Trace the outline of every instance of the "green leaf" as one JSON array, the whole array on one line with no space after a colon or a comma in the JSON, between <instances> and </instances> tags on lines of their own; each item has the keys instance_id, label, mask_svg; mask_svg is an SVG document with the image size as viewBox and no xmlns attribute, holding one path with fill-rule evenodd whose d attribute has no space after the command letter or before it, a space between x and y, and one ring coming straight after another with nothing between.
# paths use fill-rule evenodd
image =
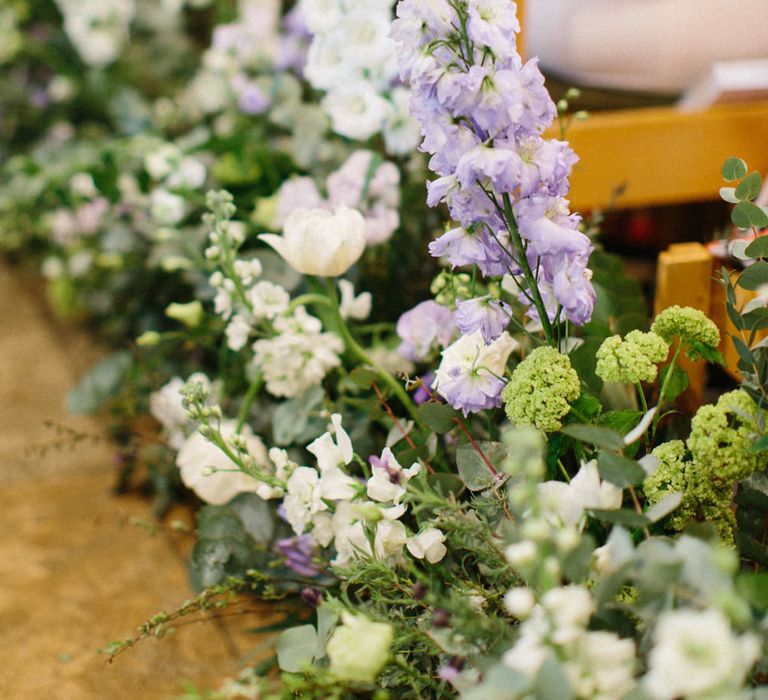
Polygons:
<instances>
[{"instance_id":1,"label":"green leaf","mask_svg":"<svg viewBox=\"0 0 768 700\"><path fill-rule=\"evenodd\" d=\"M751 330L759 330L768 328L768 307L758 307L742 315L747 329Z\"/></svg>"},{"instance_id":2,"label":"green leaf","mask_svg":"<svg viewBox=\"0 0 768 700\"><path fill-rule=\"evenodd\" d=\"M768 257L768 235L762 235L757 237L749 244L745 250L745 254L753 258L764 257Z\"/></svg>"},{"instance_id":3,"label":"green leaf","mask_svg":"<svg viewBox=\"0 0 768 700\"><path fill-rule=\"evenodd\" d=\"M269 545L274 535L275 521L271 507L267 502L254 493L241 493L227 505L230 509L236 513L242 524L243 529L258 545Z\"/></svg>"},{"instance_id":4,"label":"green leaf","mask_svg":"<svg viewBox=\"0 0 768 700\"><path fill-rule=\"evenodd\" d=\"M488 466L474 447L470 444L460 445L457 451L457 466L459 475L467 488L472 491L479 491L490 488L498 483ZM506 455L506 451L502 443L483 441L476 443L494 467L498 470L501 462Z\"/></svg>"},{"instance_id":5,"label":"green leaf","mask_svg":"<svg viewBox=\"0 0 768 700\"><path fill-rule=\"evenodd\" d=\"M418 414L429 429L439 434L446 433L457 426L456 420L457 412L447 404L443 404L429 401L423 404L417 409Z\"/></svg>"},{"instance_id":6,"label":"green leaf","mask_svg":"<svg viewBox=\"0 0 768 700\"><path fill-rule=\"evenodd\" d=\"M350 379L358 386L362 388L368 389L373 383L381 380L379 374L374 370L364 367L357 367L351 371L349 375Z\"/></svg>"},{"instance_id":7,"label":"green leaf","mask_svg":"<svg viewBox=\"0 0 768 700\"><path fill-rule=\"evenodd\" d=\"M717 348L703 343L697 340L690 340L686 352L686 356L693 361L695 361L702 358L713 364L725 365L725 361L722 355Z\"/></svg>"},{"instance_id":8,"label":"green leaf","mask_svg":"<svg viewBox=\"0 0 768 700\"><path fill-rule=\"evenodd\" d=\"M273 413L272 420L273 435L276 446L284 446L295 444L305 445L325 432L327 421L318 415L324 401L324 393L322 387L316 386L311 388L301 396L290 399L279 404Z\"/></svg>"},{"instance_id":9,"label":"green leaf","mask_svg":"<svg viewBox=\"0 0 768 700\"><path fill-rule=\"evenodd\" d=\"M650 524L649 519L633 510L627 509L610 510L602 509L592 509L587 511L589 516L595 519L605 523L624 525L631 527L642 527Z\"/></svg>"},{"instance_id":10,"label":"green leaf","mask_svg":"<svg viewBox=\"0 0 768 700\"><path fill-rule=\"evenodd\" d=\"M612 429L599 426L583 424L570 424L561 428L561 432L580 441L590 443L598 447L616 450L620 450L625 447L623 437L618 433Z\"/></svg>"},{"instance_id":11,"label":"green leaf","mask_svg":"<svg viewBox=\"0 0 768 700\"><path fill-rule=\"evenodd\" d=\"M284 631L278 638L275 645L279 667L284 671L292 673L298 673L313 662L318 643L317 634L313 625L301 625Z\"/></svg>"},{"instance_id":12,"label":"green leaf","mask_svg":"<svg viewBox=\"0 0 768 700\"><path fill-rule=\"evenodd\" d=\"M642 483L646 476L646 472L638 462L606 450L601 450L598 455L598 469L602 478L622 488L632 485Z\"/></svg>"},{"instance_id":13,"label":"green leaf","mask_svg":"<svg viewBox=\"0 0 768 700\"><path fill-rule=\"evenodd\" d=\"M735 194L735 188L731 187L721 187L719 191L720 197L725 201L732 204L737 204L739 201Z\"/></svg>"},{"instance_id":14,"label":"green leaf","mask_svg":"<svg viewBox=\"0 0 768 700\"><path fill-rule=\"evenodd\" d=\"M602 405L596 397L590 394L583 393L571 404L572 407L579 416L589 419L595 419L600 413L602 409Z\"/></svg>"},{"instance_id":15,"label":"green leaf","mask_svg":"<svg viewBox=\"0 0 768 700\"><path fill-rule=\"evenodd\" d=\"M89 414L98 411L109 398L115 395L122 384L125 374L132 364L132 357L129 351L119 351L110 355L95 365L91 369L69 393L66 399L66 407L69 412Z\"/></svg>"},{"instance_id":16,"label":"green leaf","mask_svg":"<svg viewBox=\"0 0 768 700\"><path fill-rule=\"evenodd\" d=\"M673 373L668 385L666 394L664 400L668 402L673 401L687 389L688 385L688 374L677 365L663 367L660 373L659 386L663 385L666 380L666 376L670 369Z\"/></svg>"},{"instance_id":17,"label":"green leaf","mask_svg":"<svg viewBox=\"0 0 768 700\"><path fill-rule=\"evenodd\" d=\"M535 684L535 694L534 696L536 700L573 700L574 696L570 683L563 667L553 656L549 656L544 662L540 668L536 677Z\"/></svg>"},{"instance_id":18,"label":"green leaf","mask_svg":"<svg viewBox=\"0 0 768 700\"><path fill-rule=\"evenodd\" d=\"M742 271L737 282L738 286L748 290L755 290L759 287L768 283L768 262L764 262L760 261L753 264Z\"/></svg>"},{"instance_id":19,"label":"green leaf","mask_svg":"<svg viewBox=\"0 0 768 700\"><path fill-rule=\"evenodd\" d=\"M725 181L731 182L742 179L747 173L747 165L745 161L737 157L729 157L724 163L721 170L722 176Z\"/></svg>"},{"instance_id":20,"label":"green leaf","mask_svg":"<svg viewBox=\"0 0 768 700\"><path fill-rule=\"evenodd\" d=\"M436 472L438 473L426 475L427 481L437 490L444 495L454 494L457 497L465 488L464 483L458 475L444 472Z\"/></svg>"},{"instance_id":21,"label":"green leaf","mask_svg":"<svg viewBox=\"0 0 768 700\"><path fill-rule=\"evenodd\" d=\"M768 611L768 574L764 573L750 573L752 572L739 575L736 580L736 587L738 592L749 601L752 606L763 612Z\"/></svg>"},{"instance_id":22,"label":"green leaf","mask_svg":"<svg viewBox=\"0 0 768 700\"><path fill-rule=\"evenodd\" d=\"M741 532L737 532L735 538L738 549L743 557L764 567L768 567L768 547L763 543L755 538Z\"/></svg>"},{"instance_id":23,"label":"green leaf","mask_svg":"<svg viewBox=\"0 0 768 700\"><path fill-rule=\"evenodd\" d=\"M762 178L759 172L754 171L744 178L735 189L735 195L738 200L753 200L760 193L762 186Z\"/></svg>"},{"instance_id":24,"label":"green leaf","mask_svg":"<svg viewBox=\"0 0 768 700\"><path fill-rule=\"evenodd\" d=\"M643 411L629 409L617 410L606 412L598 418L599 425L609 428L617 432L623 436L635 427L643 415Z\"/></svg>"},{"instance_id":25,"label":"green leaf","mask_svg":"<svg viewBox=\"0 0 768 700\"><path fill-rule=\"evenodd\" d=\"M752 228L762 229L768 226L768 216L762 208L749 201L743 201L734 207L731 213L731 219L734 225L741 229L746 230Z\"/></svg>"},{"instance_id":26,"label":"green leaf","mask_svg":"<svg viewBox=\"0 0 768 700\"><path fill-rule=\"evenodd\" d=\"M745 330L745 325L742 316L736 308L734 303L730 301L726 301L726 308L727 314L734 327L738 330Z\"/></svg>"},{"instance_id":27,"label":"green leaf","mask_svg":"<svg viewBox=\"0 0 768 700\"><path fill-rule=\"evenodd\" d=\"M768 451L768 436L761 436L750 448L750 452L759 452Z\"/></svg>"},{"instance_id":28,"label":"green leaf","mask_svg":"<svg viewBox=\"0 0 768 700\"><path fill-rule=\"evenodd\" d=\"M752 352L748 346L738 337L732 334L731 338L734 344L734 346L740 359L739 365L739 369L743 371L751 371L755 360Z\"/></svg>"}]
</instances>

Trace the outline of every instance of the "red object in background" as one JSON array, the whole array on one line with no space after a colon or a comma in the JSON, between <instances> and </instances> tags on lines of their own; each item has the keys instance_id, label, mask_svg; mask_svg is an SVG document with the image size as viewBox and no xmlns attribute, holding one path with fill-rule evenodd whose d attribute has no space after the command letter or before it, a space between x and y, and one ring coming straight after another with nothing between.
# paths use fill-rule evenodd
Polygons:
<instances>
[{"instance_id":1,"label":"red object in background","mask_svg":"<svg viewBox=\"0 0 768 700\"><path fill-rule=\"evenodd\" d=\"M627 246L633 249L647 249L653 247L654 242L658 236L657 227L649 210L642 209L633 211L629 216L626 223L625 238L625 242Z\"/></svg>"}]
</instances>

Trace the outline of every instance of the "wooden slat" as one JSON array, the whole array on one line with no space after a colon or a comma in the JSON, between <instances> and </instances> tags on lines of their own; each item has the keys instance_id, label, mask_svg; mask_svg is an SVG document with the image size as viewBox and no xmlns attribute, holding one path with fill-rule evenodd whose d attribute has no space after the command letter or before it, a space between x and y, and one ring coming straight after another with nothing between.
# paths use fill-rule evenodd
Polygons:
<instances>
[{"instance_id":1,"label":"wooden slat","mask_svg":"<svg viewBox=\"0 0 768 700\"><path fill-rule=\"evenodd\" d=\"M621 208L715 200L722 185L720 170L724 159L734 155L744 158L751 169L768 172L768 102L724 105L701 111L685 113L673 108L650 108L592 114L585 122L574 123L566 136L580 159L572 174L571 209L580 211L608 207L616 186L625 185L627 189L617 203Z\"/></svg>"}]
</instances>

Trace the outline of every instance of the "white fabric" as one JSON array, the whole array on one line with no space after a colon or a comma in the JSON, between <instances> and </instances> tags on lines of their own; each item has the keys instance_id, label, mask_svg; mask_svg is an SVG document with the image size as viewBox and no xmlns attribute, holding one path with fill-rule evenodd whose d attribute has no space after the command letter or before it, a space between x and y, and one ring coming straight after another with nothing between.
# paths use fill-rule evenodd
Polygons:
<instances>
[{"instance_id":1,"label":"white fabric","mask_svg":"<svg viewBox=\"0 0 768 700\"><path fill-rule=\"evenodd\" d=\"M734 2L719 0L526 0L525 28L528 56L539 55L542 68L580 84L607 88L674 93L682 91L703 75L715 60L768 57L768 0L741 0Z\"/></svg>"}]
</instances>

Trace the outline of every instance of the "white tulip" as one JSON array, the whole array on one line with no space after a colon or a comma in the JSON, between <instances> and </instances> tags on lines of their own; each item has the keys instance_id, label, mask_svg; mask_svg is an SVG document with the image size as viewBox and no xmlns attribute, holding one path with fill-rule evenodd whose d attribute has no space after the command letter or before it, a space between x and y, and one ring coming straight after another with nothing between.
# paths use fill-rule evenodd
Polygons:
<instances>
[{"instance_id":1,"label":"white tulip","mask_svg":"<svg viewBox=\"0 0 768 700\"><path fill-rule=\"evenodd\" d=\"M335 277L344 273L361 257L366 245L365 220L358 211L340 205L333 213L320 209L296 209L286 220L283 236L272 234L263 234L258 237L271 246L296 270L301 273L330 277Z\"/></svg>"}]
</instances>

